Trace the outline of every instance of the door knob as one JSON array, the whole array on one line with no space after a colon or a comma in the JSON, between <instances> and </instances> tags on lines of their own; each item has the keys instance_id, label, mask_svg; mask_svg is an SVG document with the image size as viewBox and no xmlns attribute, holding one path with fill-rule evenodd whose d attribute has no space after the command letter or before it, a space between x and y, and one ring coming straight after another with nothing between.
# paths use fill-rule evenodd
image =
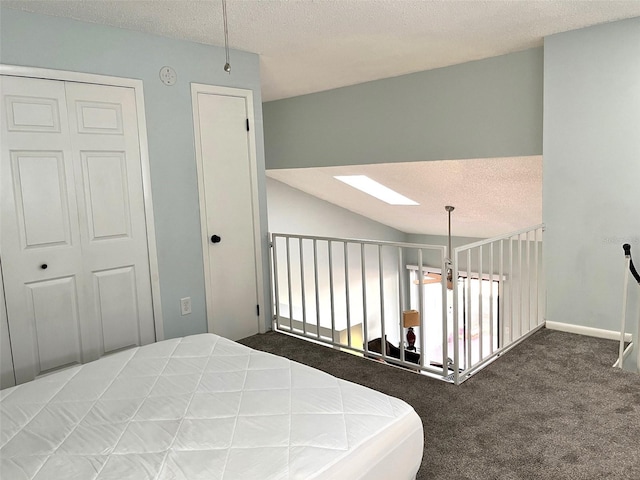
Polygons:
<instances>
[{"instance_id":1,"label":"door knob","mask_svg":"<svg viewBox=\"0 0 640 480\"><path fill-rule=\"evenodd\" d=\"M214 243L220 243L221 239L221 237L217 235L213 235L211 238L211 242Z\"/></svg>"},{"instance_id":2,"label":"door knob","mask_svg":"<svg viewBox=\"0 0 640 480\"><path fill-rule=\"evenodd\" d=\"M43 270L48 268L48 265L45 263L41 265L40 268L43 269Z\"/></svg>"}]
</instances>

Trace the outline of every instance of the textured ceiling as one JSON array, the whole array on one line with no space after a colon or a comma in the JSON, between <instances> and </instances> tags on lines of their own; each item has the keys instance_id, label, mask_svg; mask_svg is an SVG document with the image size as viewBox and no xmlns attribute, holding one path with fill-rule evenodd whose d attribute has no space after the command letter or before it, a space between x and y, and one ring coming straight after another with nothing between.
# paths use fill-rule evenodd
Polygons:
<instances>
[{"instance_id":1,"label":"textured ceiling","mask_svg":"<svg viewBox=\"0 0 640 480\"><path fill-rule=\"evenodd\" d=\"M229 41L232 48L260 54L263 99L268 101L490 57L541 45L544 36L620 19L640 16L640 0L613 1L579 0L458 0L227 0ZM223 45L221 0L129 0L2 0L2 5L34 12L67 17L215 45Z\"/></svg>"},{"instance_id":2,"label":"textured ceiling","mask_svg":"<svg viewBox=\"0 0 640 480\"><path fill-rule=\"evenodd\" d=\"M452 217L452 235L486 238L507 233L542 222L542 156L530 157L437 161L314 168L269 170L267 176L322 199L407 233L447 235L447 214L444 207L452 204L455 208ZM420 206L392 206L367 195L333 178L334 175L357 175L367 176L418 202Z\"/></svg>"},{"instance_id":3,"label":"textured ceiling","mask_svg":"<svg viewBox=\"0 0 640 480\"><path fill-rule=\"evenodd\" d=\"M260 54L262 94L265 101L295 96L495 56L542 45L544 36L606 22L640 16L640 0L504 0L227 0L229 23L229 41L232 48ZM454 205L453 234L461 236L489 237L541 222L542 157L470 160L269 171L270 177L408 233L446 234L446 205ZM3 6L221 46L224 40L221 0L1 0ZM392 207L356 191L331 177L340 174L366 174L421 203L420 207Z\"/></svg>"}]
</instances>

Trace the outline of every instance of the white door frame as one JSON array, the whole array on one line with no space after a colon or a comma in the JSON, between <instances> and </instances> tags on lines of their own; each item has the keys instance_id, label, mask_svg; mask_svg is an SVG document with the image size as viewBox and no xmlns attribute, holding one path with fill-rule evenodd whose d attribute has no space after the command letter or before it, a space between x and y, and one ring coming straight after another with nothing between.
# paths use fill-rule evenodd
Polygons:
<instances>
[{"instance_id":1,"label":"white door frame","mask_svg":"<svg viewBox=\"0 0 640 480\"><path fill-rule=\"evenodd\" d=\"M72 72L59 70L8 65L0 64L0 75L4 75L83 83L132 88L135 94L138 128L145 214L152 300L154 318L156 341L164 340L163 318L161 304L159 275L151 185L151 181L145 111L144 105L143 84L142 80L77 72Z\"/></svg>"},{"instance_id":2,"label":"white door frame","mask_svg":"<svg viewBox=\"0 0 640 480\"><path fill-rule=\"evenodd\" d=\"M262 255L260 228L258 182L256 158L255 119L254 113L253 94L252 90L209 85L205 84L191 83L192 107L194 126L200 125L197 97L198 93L231 96L244 98L247 106L247 115L250 127L249 142L249 163L251 179L251 199L253 215L253 222L256 277L256 297L261 309L257 319L259 332L265 334L263 316L267 310L264 301ZM205 290L208 331L213 332L213 320L215 308L212 295L208 294L211 288L209 245L209 241L207 227L203 161L201 145L197 137L198 132L194 131L198 188L199 198L202 246L204 265Z\"/></svg>"}]
</instances>

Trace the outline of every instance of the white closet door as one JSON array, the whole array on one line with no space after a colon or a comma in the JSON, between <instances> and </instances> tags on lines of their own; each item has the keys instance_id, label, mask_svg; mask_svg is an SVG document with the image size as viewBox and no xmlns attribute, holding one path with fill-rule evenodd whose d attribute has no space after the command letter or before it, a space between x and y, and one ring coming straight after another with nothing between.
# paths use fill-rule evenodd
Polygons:
<instances>
[{"instance_id":1,"label":"white closet door","mask_svg":"<svg viewBox=\"0 0 640 480\"><path fill-rule=\"evenodd\" d=\"M197 156L199 175L201 216L205 238L204 247L207 306L207 313L210 331L232 340L238 340L259 332L258 299L258 268L254 224L252 173L249 142L247 99L241 96L221 95L193 90L194 96L194 112ZM194 86L195 89L206 89L206 86Z\"/></svg>"},{"instance_id":2,"label":"white closet door","mask_svg":"<svg viewBox=\"0 0 640 480\"><path fill-rule=\"evenodd\" d=\"M22 383L50 370L95 359L110 351L154 341L154 331L140 166L135 100L131 89L2 76L2 262L9 327L17 382Z\"/></svg>"},{"instance_id":3,"label":"white closet door","mask_svg":"<svg viewBox=\"0 0 640 480\"><path fill-rule=\"evenodd\" d=\"M1 248L8 320L17 382L21 383L49 370L86 360L83 351L91 342L90 333L81 320L87 316L89 309L82 288L82 260L73 167L63 82L0 76L2 99L2 130L1 173L2 191Z\"/></svg>"},{"instance_id":4,"label":"white closet door","mask_svg":"<svg viewBox=\"0 0 640 480\"><path fill-rule=\"evenodd\" d=\"M91 354L93 358L112 351L136 345L147 344L155 340L142 179L134 89L77 83L66 83L66 96L69 115L70 136L73 150L83 263L84 290L93 310L90 316L94 319L98 342Z\"/></svg>"}]
</instances>

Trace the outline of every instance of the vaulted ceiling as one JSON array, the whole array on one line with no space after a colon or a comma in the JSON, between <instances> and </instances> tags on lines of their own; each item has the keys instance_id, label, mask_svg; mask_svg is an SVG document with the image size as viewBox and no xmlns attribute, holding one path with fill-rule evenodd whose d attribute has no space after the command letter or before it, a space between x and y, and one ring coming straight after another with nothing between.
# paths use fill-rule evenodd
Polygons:
<instances>
[{"instance_id":1,"label":"vaulted ceiling","mask_svg":"<svg viewBox=\"0 0 640 480\"><path fill-rule=\"evenodd\" d=\"M542 45L545 36L607 22L640 16L640 0L227 0L230 48L260 54L262 95L264 102L491 57ZM469 160L268 171L269 176L318 197L406 232L441 234L445 232L444 205L454 205L455 235L485 237L541 222L542 217L542 157ZM224 44L222 0L1 0L3 6L219 46ZM332 176L342 174L367 174L421 203L420 207L389 207L334 180Z\"/></svg>"},{"instance_id":2,"label":"vaulted ceiling","mask_svg":"<svg viewBox=\"0 0 640 480\"><path fill-rule=\"evenodd\" d=\"M406 233L447 235L447 214L444 208L447 204L456 207L452 215L452 233L456 236L487 238L500 235L538 224L542 222L542 156L529 157L456 160L312 168L269 170L267 176L309 194ZM335 175L364 175L416 201L419 205L404 206L390 205L357 190L335 179Z\"/></svg>"}]
</instances>

